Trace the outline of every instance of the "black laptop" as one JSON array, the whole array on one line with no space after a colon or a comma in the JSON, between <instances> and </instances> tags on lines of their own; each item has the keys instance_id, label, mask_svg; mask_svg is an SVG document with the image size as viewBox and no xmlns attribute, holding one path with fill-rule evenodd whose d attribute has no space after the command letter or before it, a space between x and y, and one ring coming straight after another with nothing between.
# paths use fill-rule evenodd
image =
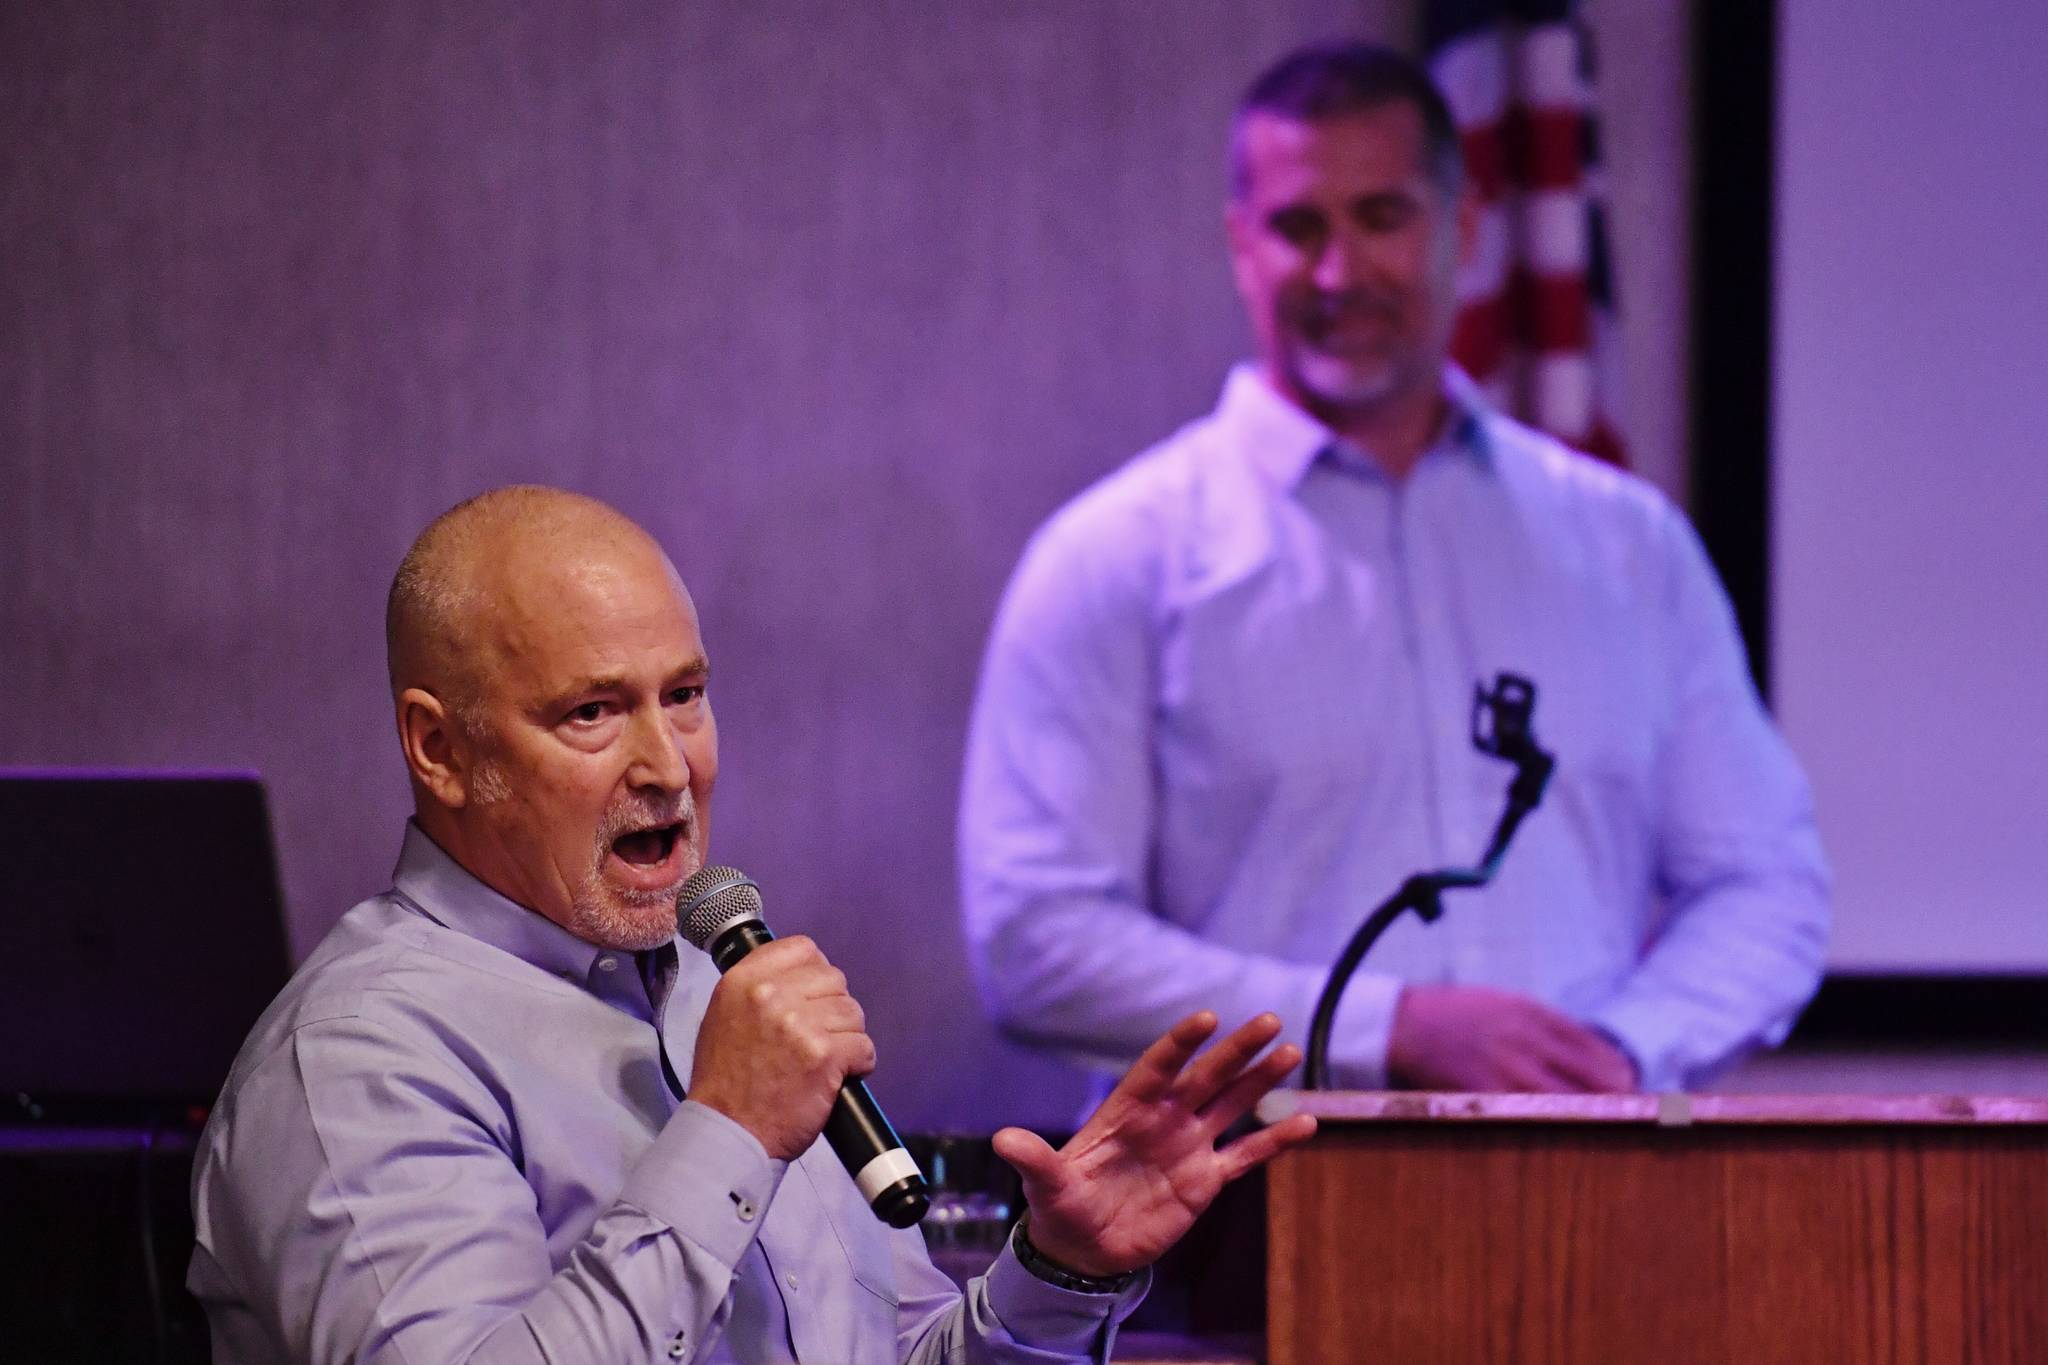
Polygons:
<instances>
[{"instance_id":1,"label":"black laptop","mask_svg":"<svg viewBox=\"0 0 2048 1365\"><path fill-rule=\"evenodd\" d=\"M270 821L261 779L246 773L154 773L0 769L0 1122L162 1122L213 1102L244 1035L289 975L289 956Z\"/></svg>"}]
</instances>

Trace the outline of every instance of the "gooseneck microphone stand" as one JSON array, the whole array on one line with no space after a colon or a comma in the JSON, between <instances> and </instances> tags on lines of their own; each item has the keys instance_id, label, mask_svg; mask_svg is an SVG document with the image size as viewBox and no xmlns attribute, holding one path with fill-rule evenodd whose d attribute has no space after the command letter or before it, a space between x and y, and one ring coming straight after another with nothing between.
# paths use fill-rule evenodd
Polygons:
<instances>
[{"instance_id":1,"label":"gooseneck microphone stand","mask_svg":"<svg viewBox=\"0 0 2048 1365\"><path fill-rule=\"evenodd\" d=\"M1472 719L1472 742L1480 751L1513 763L1516 769L1504 809L1485 854L1477 867L1445 869L1411 876L1365 920L1335 963L1317 1002L1308 1039L1305 1066L1306 1088L1313 1090L1330 1088L1328 1053L1330 1033L1343 990L1374 943L1404 911L1412 910L1426 923L1434 923L1443 913L1441 894L1446 890L1482 887L1492 880L1520 823L1539 803L1554 766L1554 757L1537 744L1531 725L1536 689L1532 682L1517 675L1501 672L1490 690L1476 685Z\"/></svg>"}]
</instances>

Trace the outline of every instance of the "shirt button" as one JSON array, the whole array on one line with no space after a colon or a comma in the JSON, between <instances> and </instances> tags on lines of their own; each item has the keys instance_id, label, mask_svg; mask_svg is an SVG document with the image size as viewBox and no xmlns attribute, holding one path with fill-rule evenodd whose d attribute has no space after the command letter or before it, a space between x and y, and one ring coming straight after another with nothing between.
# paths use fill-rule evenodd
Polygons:
<instances>
[{"instance_id":1,"label":"shirt button","mask_svg":"<svg viewBox=\"0 0 2048 1365\"><path fill-rule=\"evenodd\" d=\"M667 1346L667 1355L673 1359L682 1359L686 1354L685 1333L678 1331Z\"/></svg>"},{"instance_id":2,"label":"shirt button","mask_svg":"<svg viewBox=\"0 0 2048 1365\"><path fill-rule=\"evenodd\" d=\"M793 1291L797 1289L798 1285L798 1278L794 1273L790 1273L785 1276L786 1283L789 1289Z\"/></svg>"},{"instance_id":3,"label":"shirt button","mask_svg":"<svg viewBox=\"0 0 2048 1365\"><path fill-rule=\"evenodd\" d=\"M618 966L618 962L615 957L607 955L599 958L596 964L599 969L606 972L614 972Z\"/></svg>"},{"instance_id":4,"label":"shirt button","mask_svg":"<svg viewBox=\"0 0 2048 1365\"><path fill-rule=\"evenodd\" d=\"M735 1206L736 1214L742 1222L752 1222L756 1215L756 1207L753 1202L743 1195L734 1191L730 1196Z\"/></svg>"}]
</instances>

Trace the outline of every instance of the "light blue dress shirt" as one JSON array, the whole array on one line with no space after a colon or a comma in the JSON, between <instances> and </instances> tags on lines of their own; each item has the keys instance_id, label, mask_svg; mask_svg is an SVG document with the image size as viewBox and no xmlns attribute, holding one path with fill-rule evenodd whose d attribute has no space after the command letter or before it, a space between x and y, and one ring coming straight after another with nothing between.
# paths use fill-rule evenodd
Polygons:
<instances>
[{"instance_id":1,"label":"light blue dress shirt","mask_svg":"<svg viewBox=\"0 0 2048 1365\"><path fill-rule=\"evenodd\" d=\"M688 944L640 956L595 948L480 884L410 824L392 890L350 910L255 1027L201 1138L192 1185L197 1244L187 1283L208 1311L218 1365L353 1361L365 1365L453 1365L457 1362L745 1362L1050 1361L1101 1359L1143 1286L1116 1297L1073 1294L1032 1277L1007 1251L964 1298L927 1260L919 1233L881 1225L823 1142L785 1165L731 1119L672 1093L654 1020L682 1086L717 970Z\"/></svg>"},{"instance_id":2,"label":"light blue dress shirt","mask_svg":"<svg viewBox=\"0 0 2048 1365\"><path fill-rule=\"evenodd\" d=\"M1392 1013L1402 981L1481 983L1528 993L1604 1030L1627 1048L1649 1089L1693 1085L1750 1047L1779 1040L1818 981L1828 922L1828 881L1805 780L1754 694L1727 601L1690 526L1655 490L1492 412L1461 373L1446 373L1452 412L1441 438L1399 484L1242 366L1230 376L1217 409L1080 495L1033 538L1006 594L988 646L969 741L959 832L965 931L983 995L1006 1030L1088 1062L1119 1066L1185 1011L1215 1007L1230 1021L1270 1008L1301 1041L1329 965L1368 912L1411 872L1476 861L1500 812L1511 769L1470 744L1474 684L1510 670L1537 682L1536 733L1559 760L1544 806L1528 819L1492 887L1451 895L1438 925L1406 917L1377 946L1339 1011L1331 1061L1340 1084L1382 1085Z\"/></svg>"}]
</instances>

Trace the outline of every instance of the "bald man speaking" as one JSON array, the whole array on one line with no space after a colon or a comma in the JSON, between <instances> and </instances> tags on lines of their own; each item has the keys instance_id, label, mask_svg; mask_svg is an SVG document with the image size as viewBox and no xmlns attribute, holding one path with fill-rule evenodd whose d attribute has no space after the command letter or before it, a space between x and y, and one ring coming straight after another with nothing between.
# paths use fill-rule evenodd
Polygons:
<instances>
[{"instance_id":1,"label":"bald man speaking","mask_svg":"<svg viewBox=\"0 0 2048 1365\"><path fill-rule=\"evenodd\" d=\"M696 608L671 563L647 533L604 504L556 490L520 486L482 495L436 519L404 557L389 595L387 638L396 722L415 802L391 888L348 911L253 1029L202 1137L192 1187L197 1240L188 1283L208 1312L215 1361L449 1365L466 1362L1102 1360L1143 1287L1143 1269L1178 1238L1224 1183L1313 1131L1304 1117L1218 1147L1218 1136L1300 1060L1263 1015L1199 1054L1217 1020L1193 1014L1160 1039L1065 1149L1007 1128L996 1148L1021 1174L1030 1211L994 1268L962 1297L925 1257L919 1234L882 1225L819 1136L842 1082L875 1066L861 1008L817 945L795 936L758 948L721 977L704 953L674 937L677 888L703 864L719 752Z\"/></svg>"}]
</instances>

